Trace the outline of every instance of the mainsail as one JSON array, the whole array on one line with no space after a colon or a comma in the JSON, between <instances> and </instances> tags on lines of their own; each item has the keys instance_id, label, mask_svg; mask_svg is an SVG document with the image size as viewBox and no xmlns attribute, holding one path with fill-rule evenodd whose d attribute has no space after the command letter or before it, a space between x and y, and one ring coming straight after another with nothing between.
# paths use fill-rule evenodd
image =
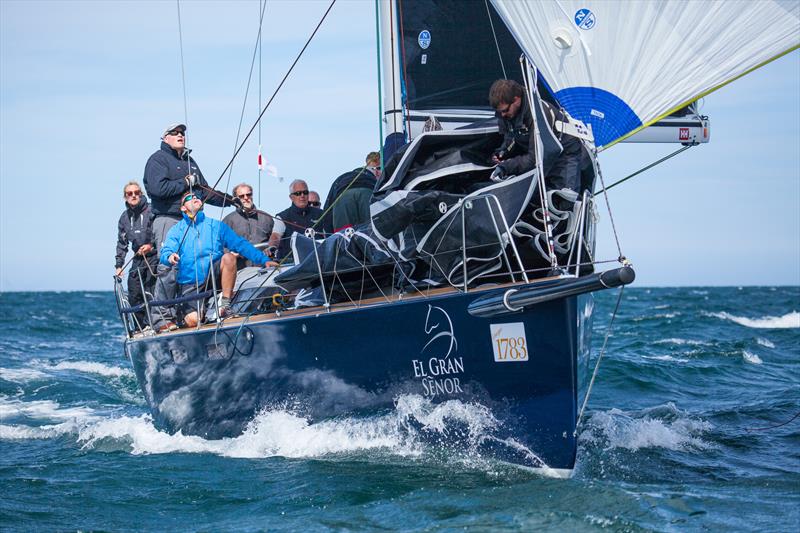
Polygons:
<instances>
[{"instance_id":1,"label":"mainsail","mask_svg":"<svg viewBox=\"0 0 800 533\"><path fill-rule=\"evenodd\" d=\"M652 124L680 108L758 67L800 46L800 3L795 0L711 1L656 0L635 2L620 0L491 0L495 7L527 56L540 70L560 104L574 117L592 125L596 146L607 146Z\"/></svg>"}]
</instances>

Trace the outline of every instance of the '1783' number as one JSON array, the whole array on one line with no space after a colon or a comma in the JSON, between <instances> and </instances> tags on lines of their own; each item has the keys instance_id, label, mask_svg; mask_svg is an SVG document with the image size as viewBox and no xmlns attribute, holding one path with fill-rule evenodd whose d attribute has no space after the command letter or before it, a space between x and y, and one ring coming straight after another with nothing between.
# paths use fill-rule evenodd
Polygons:
<instances>
[{"instance_id":1,"label":"'1783' number","mask_svg":"<svg viewBox=\"0 0 800 533\"><path fill-rule=\"evenodd\" d=\"M525 337L504 337L495 339L497 350L497 360L501 361L508 360L524 361L528 359L528 352Z\"/></svg>"}]
</instances>

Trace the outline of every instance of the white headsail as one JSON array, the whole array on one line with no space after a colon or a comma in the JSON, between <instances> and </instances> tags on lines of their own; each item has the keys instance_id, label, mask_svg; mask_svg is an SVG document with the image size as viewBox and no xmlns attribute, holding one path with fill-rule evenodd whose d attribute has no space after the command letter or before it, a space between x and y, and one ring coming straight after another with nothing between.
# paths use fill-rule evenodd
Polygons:
<instances>
[{"instance_id":1,"label":"white headsail","mask_svg":"<svg viewBox=\"0 0 800 533\"><path fill-rule=\"evenodd\" d=\"M652 124L661 118L750 71L800 46L800 2L794 0L706 1L662 0L637 1L613 0L492 0L495 7L527 56L536 64L560 103L575 117L592 126L597 146L607 146Z\"/></svg>"}]
</instances>

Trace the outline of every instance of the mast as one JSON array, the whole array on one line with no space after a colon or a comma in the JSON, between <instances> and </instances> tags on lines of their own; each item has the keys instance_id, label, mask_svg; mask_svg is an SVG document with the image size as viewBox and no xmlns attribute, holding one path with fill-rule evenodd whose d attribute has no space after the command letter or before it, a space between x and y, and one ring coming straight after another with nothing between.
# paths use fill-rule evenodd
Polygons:
<instances>
[{"instance_id":1,"label":"mast","mask_svg":"<svg viewBox=\"0 0 800 533\"><path fill-rule=\"evenodd\" d=\"M401 59L399 47L397 5L395 0L376 0L379 13L380 25L380 42L382 65L383 87L383 99L385 135L398 132L405 133L405 128L401 76Z\"/></svg>"}]
</instances>

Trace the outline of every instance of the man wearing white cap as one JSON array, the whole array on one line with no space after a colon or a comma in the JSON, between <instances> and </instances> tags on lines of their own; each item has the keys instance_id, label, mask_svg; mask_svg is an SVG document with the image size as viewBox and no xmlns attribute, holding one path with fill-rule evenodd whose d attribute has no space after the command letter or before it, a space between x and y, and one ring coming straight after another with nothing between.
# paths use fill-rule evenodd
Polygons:
<instances>
[{"instance_id":1,"label":"man wearing white cap","mask_svg":"<svg viewBox=\"0 0 800 533\"><path fill-rule=\"evenodd\" d=\"M188 188L207 203L220 207L233 204L238 204L237 200L224 193L210 189L195 160L189 156L191 150L186 148L185 134L187 126L179 123L170 125L163 131L160 149L150 156L145 167L143 180L145 188L151 200L153 217L152 231L159 255L168 231L181 219L181 197ZM171 268L159 264L158 275L154 298L158 300L175 298L176 290L175 273ZM171 309L159 308L155 314L159 319L157 329L173 329L174 314Z\"/></svg>"}]
</instances>

